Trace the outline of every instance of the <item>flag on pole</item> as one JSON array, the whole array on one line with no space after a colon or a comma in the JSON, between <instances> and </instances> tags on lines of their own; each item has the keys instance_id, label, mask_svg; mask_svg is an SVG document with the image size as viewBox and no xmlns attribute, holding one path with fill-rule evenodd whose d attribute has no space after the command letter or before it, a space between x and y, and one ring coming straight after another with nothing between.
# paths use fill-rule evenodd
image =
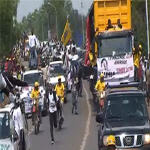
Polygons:
<instances>
[{"instance_id":1,"label":"flag on pole","mask_svg":"<svg viewBox=\"0 0 150 150\"><path fill-rule=\"evenodd\" d=\"M69 41L72 37L71 29L70 28L69 21L67 20L64 30L63 34L61 38L62 43L66 46Z\"/></svg>"}]
</instances>

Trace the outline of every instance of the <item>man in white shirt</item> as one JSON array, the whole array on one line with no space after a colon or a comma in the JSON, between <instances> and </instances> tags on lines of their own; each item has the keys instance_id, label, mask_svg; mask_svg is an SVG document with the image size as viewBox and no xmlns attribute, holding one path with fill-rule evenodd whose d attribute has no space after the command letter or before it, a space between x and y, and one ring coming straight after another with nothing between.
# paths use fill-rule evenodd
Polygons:
<instances>
[{"instance_id":1,"label":"man in white shirt","mask_svg":"<svg viewBox=\"0 0 150 150\"><path fill-rule=\"evenodd\" d=\"M29 47L31 48L36 47L36 46L38 42L36 37L33 32L32 32L30 36L29 37Z\"/></svg>"},{"instance_id":2,"label":"man in white shirt","mask_svg":"<svg viewBox=\"0 0 150 150\"><path fill-rule=\"evenodd\" d=\"M23 145L24 137L24 127L23 118L20 106L18 105L20 105L19 100L15 99L15 107L13 113L13 118L15 127L15 131L17 132L19 139L20 147L22 144L23 148L25 145Z\"/></svg>"},{"instance_id":3,"label":"man in white shirt","mask_svg":"<svg viewBox=\"0 0 150 150\"><path fill-rule=\"evenodd\" d=\"M49 90L47 94L48 101L49 105L49 114L50 128L51 140L51 144L54 144L54 137L53 128L57 128L57 107L58 97L56 96L56 92L53 90L52 85L49 85Z\"/></svg>"},{"instance_id":4,"label":"man in white shirt","mask_svg":"<svg viewBox=\"0 0 150 150\"><path fill-rule=\"evenodd\" d=\"M30 36L29 37L29 44L31 56L35 55L34 54L34 51L38 43L38 41L36 37L33 32L32 32ZM34 57L33 56L33 58L34 58Z\"/></svg>"}]
</instances>

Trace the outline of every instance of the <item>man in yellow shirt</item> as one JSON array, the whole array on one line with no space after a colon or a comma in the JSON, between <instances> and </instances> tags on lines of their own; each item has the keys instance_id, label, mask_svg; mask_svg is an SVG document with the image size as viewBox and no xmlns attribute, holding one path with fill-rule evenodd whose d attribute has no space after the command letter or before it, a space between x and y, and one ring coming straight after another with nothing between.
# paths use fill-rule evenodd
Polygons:
<instances>
[{"instance_id":1,"label":"man in yellow shirt","mask_svg":"<svg viewBox=\"0 0 150 150\"><path fill-rule=\"evenodd\" d=\"M64 102L64 93L65 89L64 85L61 81L61 78L58 78L58 82L55 87L56 95L60 98L62 105Z\"/></svg>"},{"instance_id":2,"label":"man in yellow shirt","mask_svg":"<svg viewBox=\"0 0 150 150\"><path fill-rule=\"evenodd\" d=\"M35 82L34 87L32 90L31 94L31 98L34 99L38 100L40 93L39 87L39 83L37 82Z\"/></svg>"},{"instance_id":3,"label":"man in yellow shirt","mask_svg":"<svg viewBox=\"0 0 150 150\"><path fill-rule=\"evenodd\" d=\"M31 98L32 100L36 100L36 108L38 111L39 107L39 95L40 97L39 83L37 82L35 82L34 87L32 90L31 94ZM32 114L32 123L34 126L34 120L33 111ZM40 122L41 121L41 117L39 114L40 118Z\"/></svg>"},{"instance_id":4,"label":"man in yellow shirt","mask_svg":"<svg viewBox=\"0 0 150 150\"><path fill-rule=\"evenodd\" d=\"M102 92L105 91L106 85L104 81L104 74L102 74L101 73L100 78L97 82L95 88L100 94Z\"/></svg>"},{"instance_id":5,"label":"man in yellow shirt","mask_svg":"<svg viewBox=\"0 0 150 150\"><path fill-rule=\"evenodd\" d=\"M140 65L140 60L142 52L142 47L140 44L137 49L133 48L133 53L134 61L135 73L134 77L135 75L135 81L139 80L138 79L138 72Z\"/></svg>"},{"instance_id":6,"label":"man in yellow shirt","mask_svg":"<svg viewBox=\"0 0 150 150\"><path fill-rule=\"evenodd\" d=\"M105 93L106 85L104 81L104 74L102 74L101 73L100 78L97 82L95 88L99 93L99 98L100 96L99 102L99 106L98 104L97 108L98 106L97 111L99 111L104 108L104 101Z\"/></svg>"},{"instance_id":7,"label":"man in yellow shirt","mask_svg":"<svg viewBox=\"0 0 150 150\"><path fill-rule=\"evenodd\" d=\"M65 89L64 85L61 81L61 79L59 76L58 81L58 82L55 87L56 94L60 99L59 107L58 105L57 107L58 111L60 114L59 118L58 116L59 120L59 129L63 128L62 127L62 125L64 121L63 107L64 99L64 93Z\"/></svg>"}]
</instances>

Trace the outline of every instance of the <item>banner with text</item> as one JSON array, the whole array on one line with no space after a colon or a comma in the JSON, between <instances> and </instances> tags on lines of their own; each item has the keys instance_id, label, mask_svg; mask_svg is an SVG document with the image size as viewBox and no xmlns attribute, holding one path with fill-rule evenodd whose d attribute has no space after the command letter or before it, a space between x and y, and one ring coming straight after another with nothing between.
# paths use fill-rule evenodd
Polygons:
<instances>
[{"instance_id":1,"label":"banner with text","mask_svg":"<svg viewBox=\"0 0 150 150\"><path fill-rule=\"evenodd\" d=\"M121 82L125 81L126 82L130 81L129 82L134 80L134 68L133 55L124 55L122 56L116 56L112 57L98 58L97 61L98 73L101 74L99 73L104 73L105 77L106 82L107 81L114 82L118 81L116 82Z\"/></svg>"}]
</instances>

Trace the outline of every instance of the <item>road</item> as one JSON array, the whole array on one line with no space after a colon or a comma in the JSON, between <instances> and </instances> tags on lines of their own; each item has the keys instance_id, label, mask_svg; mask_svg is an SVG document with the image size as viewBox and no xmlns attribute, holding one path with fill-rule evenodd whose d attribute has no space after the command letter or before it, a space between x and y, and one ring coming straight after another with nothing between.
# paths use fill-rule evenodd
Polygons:
<instances>
[{"instance_id":1,"label":"road","mask_svg":"<svg viewBox=\"0 0 150 150\"><path fill-rule=\"evenodd\" d=\"M49 124L49 119L47 115L47 117L43 117L43 122L40 128L40 132L38 135L34 135L33 131L32 133L31 131L30 138L31 150L97 150L97 129L98 129L97 125L95 121L95 116L92 107L90 97L91 99L90 91L89 93L88 85L87 81L84 81L84 89L83 96L84 97L80 98L79 105L79 115L73 115L71 112L72 103L71 102L71 94L68 94L68 102L64 107L64 113L65 119L63 127L64 128L60 131L56 129L55 134L55 144L51 145L50 133Z\"/></svg>"}]
</instances>

